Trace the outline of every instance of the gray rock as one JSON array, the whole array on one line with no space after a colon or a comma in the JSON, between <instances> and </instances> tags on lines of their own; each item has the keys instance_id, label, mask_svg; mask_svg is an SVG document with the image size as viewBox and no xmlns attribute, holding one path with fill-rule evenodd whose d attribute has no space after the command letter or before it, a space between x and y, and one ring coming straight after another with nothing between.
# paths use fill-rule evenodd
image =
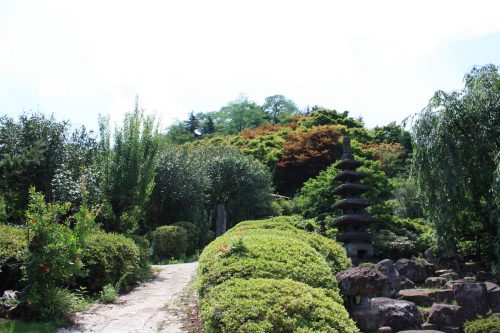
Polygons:
<instances>
[{"instance_id":1,"label":"gray rock","mask_svg":"<svg viewBox=\"0 0 500 333\"><path fill-rule=\"evenodd\" d=\"M397 298L400 299L415 303L416 305L421 306L431 306L433 302L433 300L430 296L428 291L420 289L407 289L403 290L400 290L397 294Z\"/></svg>"},{"instance_id":2,"label":"gray rock","mask_svg":"<svg viewBox=\"0 0 500 333\"><path fill-rule=\"evenodd\" d=\"M460 306L451 305L445 304L438 304L436 303L432 305L428 320L430 324L438 325L441 329L442 326L456 326L461 327L465 320L465 314L464 309Z\"/></svg>"},{"instance_id":3,"label":"gray rock","mask_svg":"<svg viewBox=\"0 0 500 333\"><path fill-rule=\"evenodd\" d=\"M491 316L494 317L500 318L500 313L492 313Z\"/></svg>"},{"instance_id":4,"label":"gray rock","mask_svg":"<svg viewBox=\"0 0 500 333\"><path fill-rule=\"evenodd\" d=\"M374 333L391 333L393 332L392 328L388 326L383 326L385 327L381 327L377 329Z\"/></svg>"},{"instance_id":5,"label":"gray rock","mask_svg":"<svg viewBox=\"0 0 500 333\"><path fill-rule=\"evenodd\" d=\"M484 282L487 292L489 306L494 313L496 312L500 312L500 287L496 284L489 282Z\"/></svg>"},{"instance_id":6,"label":"gray rock","mask_svg":"<svg viewBox=\"0 0 500 333\"><path fill-rule=\"evenodd\" d=\"M402 300L397 300L381 297L371 299L372 305L380 310L381 324L383 326L389 326L396 332L403 330L421 329L421 315L414 303Z\"/></svg>"},{"instance_id":7,"label":"gray rock","mask_svg":"<svg viewBox=\"0 0 500 333\"><path fill-rule=\"evenodd\" d=\"M451 303L454 297L452 289L443 289L439 290L435 290L429 291L429 296L432 298L433 302L440 303Z\"/></svg>"},{"instance_id":8,"label":"gray rock","mask_svg":"<svg viewBox=\"0 0 500 333\"><path fill-rule=\"evenodd\" d=\"M429 277L425 280L425 284L427 287L434 288L438 288L444 286L447 282L448 281L446 278L440 277Z\"/></svg>"},{"instance_id":9,"label":"gray rock","mask_svg":"<svg viewBox=\"0 0 500 333\"><path fill-rule=\"evenodd\" d=\"M397 295L397 298L413 302L419 306L423 306L426 307L430 306L434 303L450 303L453 299L453 292L451 289L435 290L413 289L407 289L403 290L400 290Z\"/></svg>"},{"instance_id":10,"label":"gray rock","mask_svg":"<svg viewBox=\"0 0 500 333\"><path fill-rule=\"evenodd\" d=\"M394 296L395 293L400 290L401 284L401 279L400 275L398 271L394 266L393 261L389 259L385 259L377 263L375 269L380 272L384 274L389 279L390 287L391 287L389 291L385 296Z\"/></svg>"},{"instance_id":11,"label":"gray rock","mask_svg":"<svg viewBox=\"0 0 500 333\"><path fill-rule=\"evenodd\" d=\"M459 306L463 307L466 319L474 319L478 315L485 315L489 308L487 291L486 287L484 283L455 283L453 286L453 293L456 300Z\"/></svg>"},{"instance_id":12,"label":"gray rock","mask_svg":"<svg viewBox=\"0 0 500 333\"><path fill-rule=\"evenodd\" d=\"M425 266L418 262L414 260L406 259L399 259L394 265L401 275L404 275L415 283L424 282L427 277L427 272Z\"/></svg>"},{"instance_id":13,"label":"gray rock","mask_svg":"<svg viewBox=\"0 0 500 333\"><path fill-rule=\"evenodd\" d=\"M415 288L415 283L406 277L402 275L401 276L401 281L400 288L403 289L410 289Z\"/></svg>"},{"instance_id":14,"label":"gray rock","mask_svg":"<svg viewBox=\"0 0 500 333\"><path fill-rule=\"evenodd\" d=\"M376 270L368 268L355 267L353 268L339 272L336 277L341 294L347 296L366 296L370 297L374 296L378 296L389 286L389 279L383 274Z\"/></svg>"}]
</instances>

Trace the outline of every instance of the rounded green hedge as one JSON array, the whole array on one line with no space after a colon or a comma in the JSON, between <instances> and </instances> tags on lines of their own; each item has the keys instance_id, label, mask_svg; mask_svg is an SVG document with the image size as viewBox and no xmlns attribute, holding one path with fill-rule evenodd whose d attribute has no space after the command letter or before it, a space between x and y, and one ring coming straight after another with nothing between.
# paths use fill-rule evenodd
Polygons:
<instances>
[{"instance_id":1,"label":"rounded green hedge","mask_svg":"<svg viewBox=\"0 0 500 333\"><path fill-rule=\"evenodd\" d=\"M491 317L469 321L464 324L464 329L465 333L496 333L500 332L500 318L495 317L491 316Z\"/></svg>"},{"instance_id":2,"label":"rounded green hedge","mask_svg":"<svg viewBox=\"0 0 500 333\"><path fill-rule=\"evenodd\" d=\"M188 243L188 231L182 227L176 226L163 226L158 228L152 233L153 245L153 256L158 259L164 259L179 258L185 255Z\"/></svg>"},{"instance_id":3,"label":"rounded green hedge","mask_svg":"<svg viewBox=\"0 0 500 333\"><path fill-rule=\"evenodd\" d=\"M283 280L267 279L253 279L249 280L233 279L214 288L200 303L201 317L204 324L204 332L209 333L229 332L238 333L265 332L269 333L296 332L307 333L311 332L354 333L360 332L344 308L325 294L323 290L311 287L305 284L287 279Z\"/></svg>"},{"instance_id":4,"label":"rounded green hedge","mask_svg":"<svg viewBox=\"0 0 500 333\"><path fill-rule=\"evenodd\" d=\"M344 248L341 244L329 238L302 230L295 227L289 223L284 221L277 221L274 219L267 220L245 221L240 223L227 232L231 234L239 234L244 235L246 230L261 230L260 233L268 233L269 229L273 230L273 234L285 236L305 241L322 255L328 263L331 269L333 274L335 274L352 266L351 259L348 257Z\"/></svg>"},{"instance_id":5,"label":"rounded green hedge","mask_svg":"<svg viewBox=\"0 0 500 333\"><path fill-rule=\"evenodd\" d=\"M199 258L199 289L201 296L211 288L233 278L269 278L282 279L287 278L306 283L312 286L332 289L336 287L336 281L326 260L306 242L272 232L263 233L262 230L247 230L240 236L236 233L228 233L218 238L206 247Z\"/></svg>"},{"instance_id":6,"label":"rounded green hedge","mask_svg":"<svg viewBox=\"0 0 500 333\"><path fill-rule=\"evenodd\" d=\"M139 278L141 274L141 251L134 241L122 235L110 233L99 232L88 237L85 241L85 248L83 253L82 260L88 272L88 276L82 280L83 284L89 290L94 292L102 289L102 287L109 283L114 284L123 277L123 283L130 284Z\"/></svg>"},{"instance_id":7,"label":"rounded green hedge","mask_svg":"<svg viewBox=\"0 0 500 333\"><path fill-rule=\"evenodd\" d=\"M172 225L174 226L178 226L184 228L187 232L187 241L186 254L189 255L193 255L199 247L200 239L200 230L198 226L190 222L177 222Z\"/></svg>"},{"instance_id":8,"label":"rounded green hedge","mask_svg":"<svg viewBox=\"0 0 500 333\"><path fill-rule=\"evenodd\" d=\"M0 224L0 294L6 289L11 289L19 286L19 282L21 279L22 268L26 262L28 253L27 236L26 229L7 225Z\"/></svg>"}]
</instances>

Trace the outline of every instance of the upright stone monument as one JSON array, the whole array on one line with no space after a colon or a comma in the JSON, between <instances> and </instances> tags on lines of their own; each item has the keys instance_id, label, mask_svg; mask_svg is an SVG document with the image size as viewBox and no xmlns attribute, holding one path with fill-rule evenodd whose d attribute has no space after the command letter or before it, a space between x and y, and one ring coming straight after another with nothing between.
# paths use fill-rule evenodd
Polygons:
<instances>
[{"instance_id":1,"label":"upright stone monument","mask_svg":"<svg viewBox=\"0 0 500 333\"><path fill-rule=\"evenodd\" d=\"M334 179L344 183L334 189L333 193L342 197L342 199L333 205L331 209L339 209L343 211L343 215L337 218L333 221L333 225L339 228L341 232L337 237L338 241L343 242L348 255L356 265L371 258L374 252L372 244L372 236L369 232L369 226L377 220L365 213L364 209L372 205L370 201L360 196L370 190L369 186L361 184L359 181L366 177L365 173L356 171L363 163L354 159L350 146L350 137L345 135L343 145L343 153L341 161L337 164L337 168L342 170Z\"/></svg>"}]
</instances>

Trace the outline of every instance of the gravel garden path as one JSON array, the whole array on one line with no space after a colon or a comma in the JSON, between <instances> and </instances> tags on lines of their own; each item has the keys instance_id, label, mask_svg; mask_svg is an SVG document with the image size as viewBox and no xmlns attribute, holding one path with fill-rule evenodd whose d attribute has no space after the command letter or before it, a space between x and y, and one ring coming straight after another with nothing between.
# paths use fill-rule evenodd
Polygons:
<instances>
[{"instance_id":1,"label":"gravel garden path","mask_svg":"<svg viewBox=\"0 0 500 333\"><path fill-rule=\"evenodd\" d=\"M155 279L136 288L131 292L121 296L112 304L97 304L76 315L75 323L72 327L59 329L56 333L77 333L88 332L111 333L156 333L160 332L171 333L191 332L185 326L183 318L186 314L179 308L190 304L185 304L186 290L193 283L197 268L197 263L187 263L185 264L161 265L152 266L159 272Z\"/></svg>"}]
</instances>

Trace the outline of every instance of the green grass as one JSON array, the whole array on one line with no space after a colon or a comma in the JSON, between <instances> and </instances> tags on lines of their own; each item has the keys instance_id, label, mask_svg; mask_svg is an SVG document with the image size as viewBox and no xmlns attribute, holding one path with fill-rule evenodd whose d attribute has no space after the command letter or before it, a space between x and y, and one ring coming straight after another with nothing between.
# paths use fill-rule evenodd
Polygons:
<instances>
[{"instance_id":1,"label":"green grass","mask_svg":"<svg viewBox=\"0 0 500 333\"><path fill-rule=\"evenodd\" d=\"M17 320L8 320L6 321L0 321L0 333L52 333L60 326L55 323L51 322L46 323L28 322L21 321Z\"/></svg>"}]
</instances>

